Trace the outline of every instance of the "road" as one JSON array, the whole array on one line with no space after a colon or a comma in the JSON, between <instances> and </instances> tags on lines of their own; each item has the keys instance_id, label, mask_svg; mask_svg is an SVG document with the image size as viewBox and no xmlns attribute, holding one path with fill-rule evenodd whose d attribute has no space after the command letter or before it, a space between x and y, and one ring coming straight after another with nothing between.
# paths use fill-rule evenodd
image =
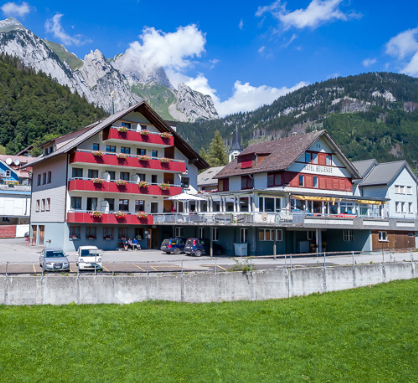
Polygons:
<instances>
[{"instance_id":1,"label":"road","mask_svg":"<svg viewBox=\"0 0 418 383\"><path fill-rule=\"evenodd\" d=\"M158 250L143 250L139 251L105 251L103 257L103 273L151 273L174 272L208 272L223 272L233 269L238 269L251 265L252 269L263 269L313 267L324 267L324 257L308 256L309 255L282 256L255 257L250 259L225 256L212 257L203 256L199 258L188 256L184 254L165 254ZM40 253L43 247L37 246L26 246L23 239L0 239L0 274L27 274L42 273L38 261ZM384 259L382 253L363 253L354 255L354 264L363 264L389 262L410 262L411 258L418 261L418 253L405 252L403 253L385 253ZM325 260L325 266L348 265L353 265L353 257L351 253L342 255L326 255ZM76 252L67 252L70 263L70 273L77 273L78 269L76 265Z\"/></svg>"}]
</instances>

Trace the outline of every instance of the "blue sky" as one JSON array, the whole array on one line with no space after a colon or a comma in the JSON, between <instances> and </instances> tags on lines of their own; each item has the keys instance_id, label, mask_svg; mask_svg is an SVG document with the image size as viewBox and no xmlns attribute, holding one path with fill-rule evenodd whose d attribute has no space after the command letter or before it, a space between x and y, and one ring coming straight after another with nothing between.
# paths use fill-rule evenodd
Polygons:
<instances>
[{"instance_id":1,"label":"blue sky","mask_svg":"<svg viewBox=\"0 0 418 383\"><path fill-rule=\"evenodd\" d=\"M147 57L141 64L147 66L163 65L174 86L183 81L193 88L212 96L221 115L254 109L298 87L337 76L344 76L373 71L389 71L418 76L418 2L414 0L385 1L335 0L299 0L285 2L268 0L246 1L174 1L126 0L57 2L48 0L0 3L2 18L13 16L40 37L64 44L68 50L82 58L92 50L98 49L108 58L127 50L133 61L139 57Z\"/></svg>"}]
</instances>

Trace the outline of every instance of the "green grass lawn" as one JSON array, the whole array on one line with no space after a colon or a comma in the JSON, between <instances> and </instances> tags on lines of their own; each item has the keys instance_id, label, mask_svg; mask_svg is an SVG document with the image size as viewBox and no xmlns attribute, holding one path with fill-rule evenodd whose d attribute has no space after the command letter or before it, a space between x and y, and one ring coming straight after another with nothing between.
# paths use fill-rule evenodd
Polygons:
<instances>
[{"instance_id":1,"label":"green grass lawn","mask_svg":"<svg viewBox=\"0 0 418 383\"><path fill-rule=\"evenodd\" d=\"M0 305L0 382L54 382L58 381L79 382L97 381L104 382L292 382L418 382L418 280L411 280L346 291L282 300L201 304L149 302L126 305L86 305L13 307Z\"/></svg>"}]
</instances>

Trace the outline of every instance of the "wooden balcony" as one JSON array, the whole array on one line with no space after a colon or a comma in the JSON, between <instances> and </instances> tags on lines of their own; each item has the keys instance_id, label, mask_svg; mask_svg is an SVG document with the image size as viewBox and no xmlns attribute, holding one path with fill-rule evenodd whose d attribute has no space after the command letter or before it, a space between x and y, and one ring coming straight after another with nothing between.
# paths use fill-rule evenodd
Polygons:
<instances>
[{"instance_id":1,"label":"wooden balcony","mask_svg":"<svg viewBox=\"0 0 418 383\"><path fill-rule=\"evenodd\" d=\"M142 144L144 146L153 146L170 147L174 146L174 137L172 136L167 138L161 137L160 133L155 133L151 132L147 135L142 134L138 131L132 130L128 130L124 132L119 131L118 128L113 127L108 130L104 130L103 140L111 142L126 143L130 141L133 142Z\"/></svg>"},{"instance_id":2,"label":"wooden balcony","mask_svg":"<svg viewBox=\"0 0 418 383\"><path fill-rule=\"evenodd\" d=\"M123 225L152 225L154 221L153 216L149 214L146 218L140 218L135 214L131 214L127 213L126 217L117 218L114 213L102 213L102 217L93 217L92 212L80 211L68 211L67 214L67 223L90 224Z\"/></svg>"}]
</instances>

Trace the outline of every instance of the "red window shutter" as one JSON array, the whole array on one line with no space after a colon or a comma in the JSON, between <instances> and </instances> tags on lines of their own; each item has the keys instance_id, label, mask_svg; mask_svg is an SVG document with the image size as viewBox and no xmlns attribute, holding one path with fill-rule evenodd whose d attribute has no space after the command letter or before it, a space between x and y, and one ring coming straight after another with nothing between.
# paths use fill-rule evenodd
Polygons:
<instances>
[{"instance_id":1,"label":"red window shutter","mask_svg":"<svg viewBox=\"0 0 418 383\"><path fill-rule=\"evenodd\" d=\"M333 190L339 190L339 182L338 178L334 178L333 181Z\"/></svg>"},{"instance_id":2,"label":"red window shutter","mask_svg":"<svg viewBox=\"0 0 418 383\"><path fill-rule=\"evenodd\" d=\"M294 187L298 187L299 183L298 185L298 174L295 174L291 180L290 182L290 186Z\"/></svg>"},{"instance_id":3,"label":"red window shutter","mask_svg":"<svg viewBox=\"0 0 418 383\"><path fill-rule=\"evenodd\" d=\"M223 182L223 191L229 191L229 179L227 178L228 179L224 179Z\"/></svg>"},{"instance_id":4,"label":"red window shutter","mask_svg":"<svg viewBox=\"0 0 418 383\"><path fill-rule=\"evenodd\" d=\"M313 188L313 180L312 176L307 176L306 174L305 179L305 186L309 188Z\"/></svg>"},{"instance_id":5,"label":"red window shutter","mask_svg":"<svg viewBox=\"0 0 418 383\"><path fill-rule=\"evenodd\" d=\"M320 177L319 180L319 188L322 189L327 189L326 184L326 178L324 177Z\"/></svg>"},{"instance_id":6,"label":"red window shutter","mask_svg":"<svg viewBox=\"0 0 418 383\"><path fill-rule=\"evenodd\" d=\"M345 186L345 179L341 179L339 182L340 186L340 190L344 190L346 189Z\"/></svg>"},{"instance_id":7,"label":"red window shutter","mask_svg":"<svg viewBox=\"0 0 418 383\"><path fill-rule=\"evenodd\" d=\"M319 165L326 165L326 154L321 153L317 155L319 156L317 157L320 157L318 159Z\"/></svg>"},{"instance_id":8,"label":"red window shutter","mask_svg":"<svg viewBox=\"0 0 418 383\"><path fill-rule=\"evenodd\" d=\"M332 178L326 178L326 183L327 185L326 189L331 190L333 189Z\"/></svg>"},{"instance_id":9,"label":"red window shutter","mask_svg":"<svg viewBox=\"0 0 418 383\"><path fill-rule=\"evenodd\" d=\"M252 166L252 154L250 155L248 155L241 157L241 167L242 169L247 168L251 168Z\"/></svg>"},{"instance_id":10,"label":"red window shutter","mask_svg":"<svg viewBox=\"0 0 418 383\"><path fill-rule=\"evenodd\" d=\"M346 179L346 190L348 191L352 191L352 184L351 179Z\"/></svg>"}]
</instances>

